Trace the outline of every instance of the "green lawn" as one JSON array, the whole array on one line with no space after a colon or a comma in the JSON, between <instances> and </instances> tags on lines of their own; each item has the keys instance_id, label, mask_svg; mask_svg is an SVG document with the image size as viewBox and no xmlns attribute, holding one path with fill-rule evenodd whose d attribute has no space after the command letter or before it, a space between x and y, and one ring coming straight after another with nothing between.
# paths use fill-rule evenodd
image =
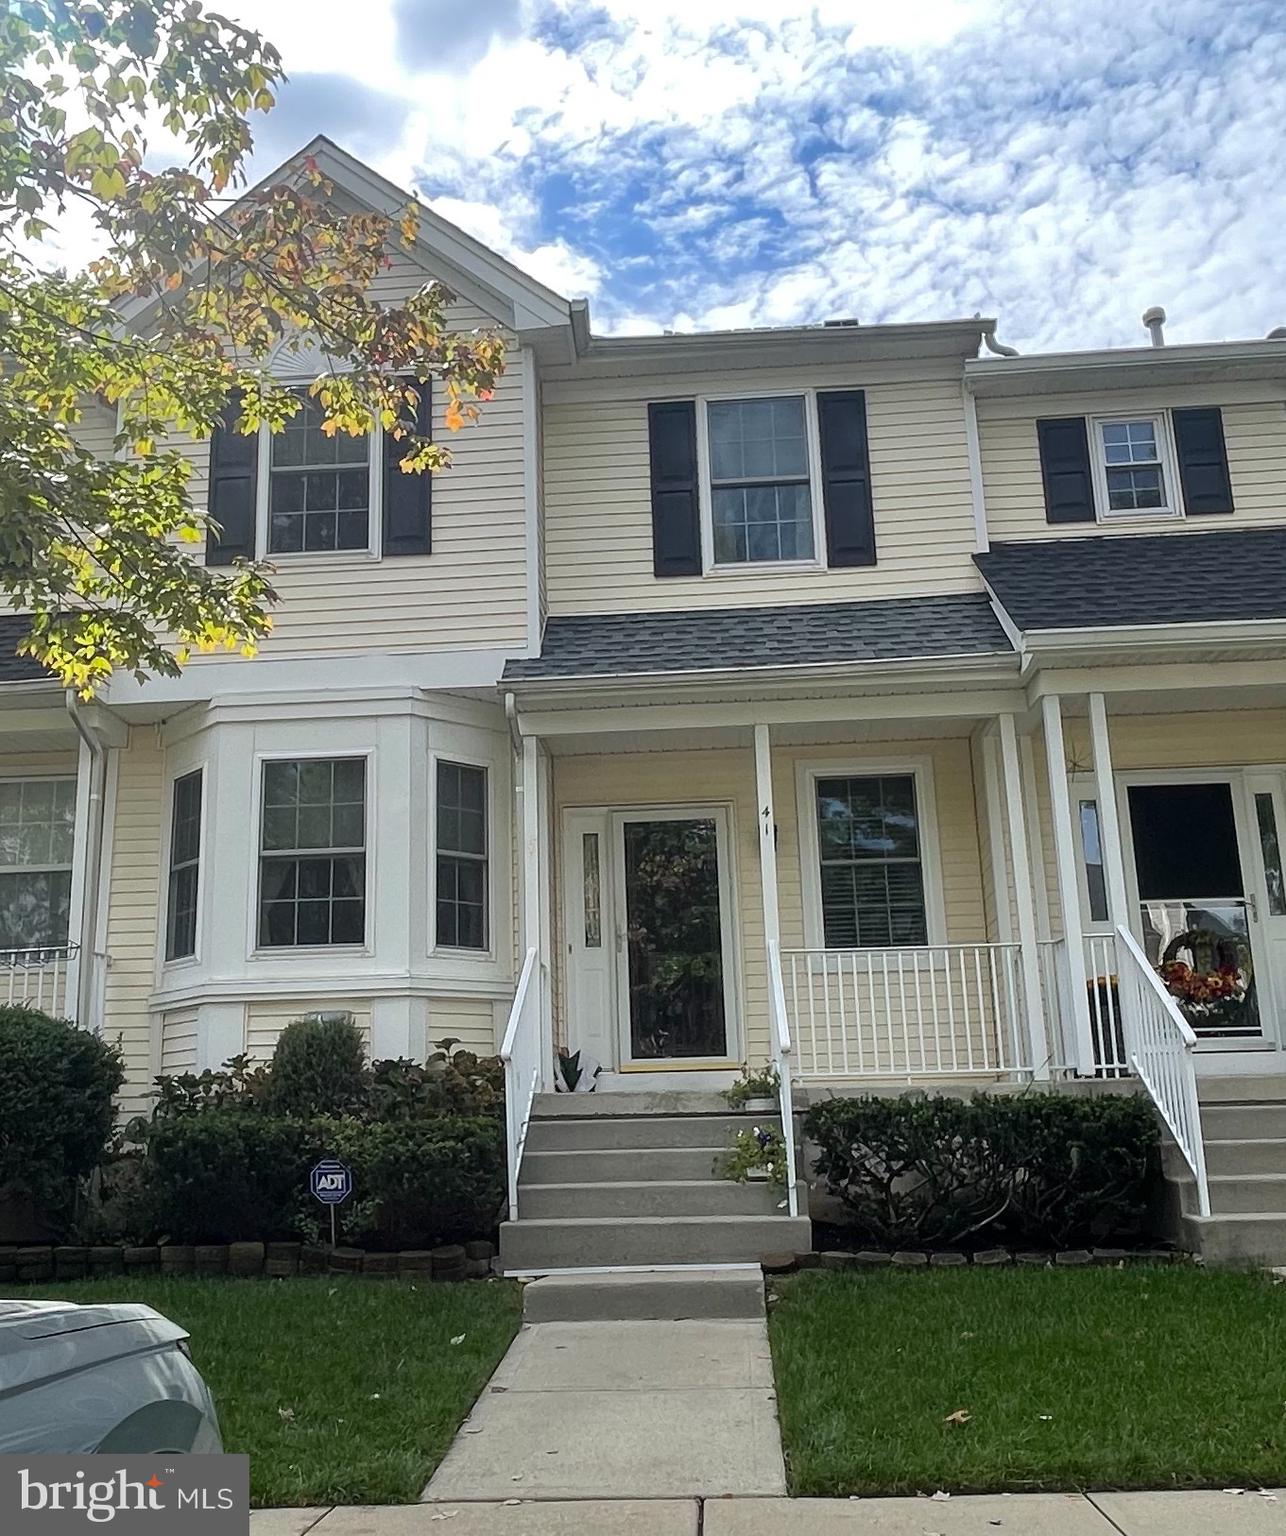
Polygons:
<instances>
[{"instance_id":1,"label":"green lawn","mask_svg":"<svg viewBox=\"0 0 1286 1536\"><path fill-rule=\"evenodd\" d=\"M261 1506L414 1502L518 1328L521 1304L518 1286L502 1282L433 1285L327 1277L283 1281L156 1279L107 1279L13 1288L8 1292L82 1301L120 1300L146 1302L191 1331L192 1355L215 1396L226 1450L250 1453L252 1503Z\"/></svg>"},{"instance_id":2,"label":"green lawn","mask_svg":"<svg viewBox=\"0 0 1286 1536\"><path fill-rule=\"evenodd\" d=\"M831 1496L905 1493L1280 1485L1286 1482L1286 1290L1259 1276L1176 1267L1118 1269L808 1272L773 1283L770 1331L791 1490L796 1495ZM968 1422L947 1422L962 1409Z\"/></svg>"}]
</instances>

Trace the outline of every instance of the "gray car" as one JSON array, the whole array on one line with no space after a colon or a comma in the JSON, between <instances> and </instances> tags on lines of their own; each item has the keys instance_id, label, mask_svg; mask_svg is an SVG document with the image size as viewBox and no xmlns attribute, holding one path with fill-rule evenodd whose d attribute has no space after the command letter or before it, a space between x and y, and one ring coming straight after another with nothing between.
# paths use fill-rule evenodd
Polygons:
<instances>
[{"instance_id":1,"label":"gray car","mask_svg":"<svg viewBox=\"0 0 1286 1536\"><path fill-rule=\"evenodd\" d=\"M85 1305L48 1301L0 1300L0 1453L218 1453L223 1449L213 1400L188 1351L186 1332L147 1305L122 1303Z\"/></svg>"}]
</instances>

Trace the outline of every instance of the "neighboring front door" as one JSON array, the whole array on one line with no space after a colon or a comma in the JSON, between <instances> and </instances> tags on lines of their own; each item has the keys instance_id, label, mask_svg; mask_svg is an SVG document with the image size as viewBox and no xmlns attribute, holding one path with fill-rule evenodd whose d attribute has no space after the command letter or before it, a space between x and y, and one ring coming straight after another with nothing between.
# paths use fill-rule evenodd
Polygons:
<instances>
[{"instance_id":1,"label":"neighboring front door","mask_svg":"<svg viewBox=\"0 0 1286 1536\"><path fill-rule=\"evenodd\" d=\"M585 1049L608 1069L711 1068L734 1061L736 1039L732 889L727 814L722 806L628 811L568 811L564 817L563 847L567 1030L572 1049Z\"/></svg>"},{"instance_id":2,"label":"neighboring front door","mask_svg":"<svg viewBox=\"0 0 1286 1536\"><path fill-rule=\"evenodd\" d=\"M1140 775L1126 782L1125 805L1137 931L1150 959L1159 967L1206 1050L1229 1052L1261 1050L1278 1042L1274 946L1264 925L1271 904L1265 878L1265 860L1253 828L1254 801L1243 774L1194 773L1143 782Z\"/></svg>"}]
</instances>

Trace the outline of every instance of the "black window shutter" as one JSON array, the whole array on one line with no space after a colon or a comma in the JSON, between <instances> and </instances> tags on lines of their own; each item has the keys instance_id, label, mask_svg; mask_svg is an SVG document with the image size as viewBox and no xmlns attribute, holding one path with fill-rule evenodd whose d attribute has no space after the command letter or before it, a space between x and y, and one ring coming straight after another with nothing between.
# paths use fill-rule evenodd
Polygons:
<instances>
[{"instance_id":1,"label":"black window shutter","mask_svg":"<svg viewBox=\"0 0 1286 1536\"><path fill-rule=\"evenodd\" d=\"M823 502L827 541L828 565L833 568L865 566L877 563L864 391L853 391L829 391L818 393Z\"/></svg>"},{"instance_id":2,"label":"black window shutter","mask_svg":"<svg viewBox=\"0 0 1286 1536\"><path fill-rule=\"evenodd\" d=\"M1085 522L1094 522L1096 518L1090 463L1087 425L1084 417L1041 418L1036 422L1047 520L1051 524Z\"/></svg>"},{"instance_id":3,"label":"black window shutter","mask_svg":"<svg viewBox=\"0 0 1286 1536\"><path fill-rule=\"evenodd\" d=\"M698 503L698 481L694 400L651 403L648 408L654 573L658 578L701 575L702 565Z\"/></svg>"},{"instance_id":4,"label":"black window shutter","mask_svg":"<svg viewBox=\"0 0 1286 1536\"><path fill-rule=\"evenodd\" d=\"M211 527L207 531L206 565L230 565L238 558L252 559L255 552L255 521L259 434L246 435L235 430L241 404L240 392L234 390L210 439L208 515L219 528Z\"/></svg>"},{"instance_id":5,"label":"black window shutter","mask_svg":"<svg viewBox=\"0 0 1286 1536\"><path fill-rule=\"evenodd\" d=\"M1231 513L1234 509L1222 422L1221 410L1216 407L1173 409L1172 416L1185 511L1190 515Z\"/></svg>"},{"instance_id":6,"label":"black window shutter","mask_svg":"<svg viewBox=\"0 0 1286 1536\"><path fill-rule=\"evenodd\" d=\"M432 474L428 469L415 474L400 469L400 463L410 445L386 432L384 438L383 513L383 555L388 556L423 555L431 553L431 520ZM419 392L419 399L412 418L412 406L403 404L404 427L425 438L432 435L430 382L410 381Z\"/></svg>"}]
</instances>

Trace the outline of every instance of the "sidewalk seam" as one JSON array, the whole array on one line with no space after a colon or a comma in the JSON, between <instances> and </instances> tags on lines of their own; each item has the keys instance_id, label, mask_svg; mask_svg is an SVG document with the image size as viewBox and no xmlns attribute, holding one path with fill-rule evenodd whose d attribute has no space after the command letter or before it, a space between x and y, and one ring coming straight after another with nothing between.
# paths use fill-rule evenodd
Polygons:
<instances>
[{"instance_id":1,"label":"sidewalk seam","mask_svg":"<svg viewBox=\"0 0 1286 1536\"><path fill-rule=\"evenodd\" d=\"M1128 1536L1128 1532L1115 1521L1113 1517L1096 1502L1093 1492L1082 1490L1082 1496L1111 1527L1115 1531L1121 1536Z\"/></svg>"}]
</instances>

